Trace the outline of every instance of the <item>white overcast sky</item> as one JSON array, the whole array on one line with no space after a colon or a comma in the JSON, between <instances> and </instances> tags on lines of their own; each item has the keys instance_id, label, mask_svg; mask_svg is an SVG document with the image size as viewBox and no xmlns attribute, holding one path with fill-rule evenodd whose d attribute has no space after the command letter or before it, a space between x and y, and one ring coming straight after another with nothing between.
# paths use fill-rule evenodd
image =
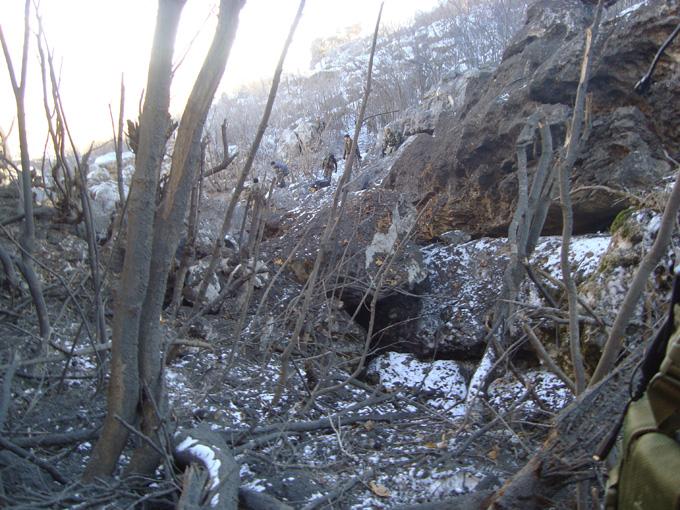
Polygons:
<instances>
[{"instance_id":1,"label":"white overcast sky","mask_svg":"<svg viewBox=\"0 0 680 510\"><path fill-rule=\"evenodd\" d=\"M109 103L117 111L120 77L124 72L127 92L126 117L135 117L140 94L145 84L149 52L154 29L157 2L153 0L40 0L40 11L48 38L61 70L64 107L77 142L81 149L92 141L110 138ZM229 91L254 80L271 78L284 41L300 0L247 0L240 16L239 28L220 91ZM309 65L311 43L315 38L333 35L348 26L360 24L365 34L372 32L381 0L307 0L304 13L286 61L286 70L304 72ZM176 75L172 90L172 114L179 115L212 36L215 16L209 16L211 10L216 13L217 0L186 0L175 52L175 61L187 54ZM33 51L29 63L29 84L26 98L32 157L39 157L45 134L37 55ZM1 13L0 22L14 59L15 68L19 68L23 23L23 0L0 0ZM385 0L382 26L397 26L409 22L418 11L426 11L438 4L440 0ZM0 59L0 126L7 132L14 118L14 103L4 59ZM36 49L35 38L31 38L31 48ZM32 32L37 24L32 19Z\"/></svg>"}]
</instances>

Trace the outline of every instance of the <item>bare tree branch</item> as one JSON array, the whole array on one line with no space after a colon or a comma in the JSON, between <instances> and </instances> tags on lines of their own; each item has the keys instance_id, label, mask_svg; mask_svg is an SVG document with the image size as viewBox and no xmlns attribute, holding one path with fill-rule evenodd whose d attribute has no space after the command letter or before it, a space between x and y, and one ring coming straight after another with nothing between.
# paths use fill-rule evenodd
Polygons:
<instances>
[{"instance_id":1,"label":"bare tree branch","mask_svg":"<svg viewBox=\"0 0 680 510\"><path fill-rule=\"evenodd\" d=\"M301 310L297 315L295 326L289 342L281 356L281 370L278 383L272 403L277 403L281 397L287 376L288 359L303 329L311 303L315 287L330 239L337 226L342 214L342 207L338 208L340 196L344 207L348 191L345 185L351 177L351 171L356 151L355 144L363 122L363 117L370 92L373 62L384 2L381 2L373 36L364 95L355 127L353 143L345 165L344 171L338 183L334 196L327 223L321 238L315 262L307 282ZM366 342L368 343L372 334L372 326L369 325ZM374 318L374 309L370 316ZM377 296L375 296L373 302L377 301Z\"/></svg>"},{"instance_id":2,"label":"bare tree branch","mask_svg":"<svg viewBox=\"0 0 680 510\"><path fill-rule=\"evenodd\" d=\"M597 36L603 7L603 1L599 0L592 25L586 30L584 54L571 124L565 142L563 159L559 167L559 183L561 202L563 226L561 252L561 268L569 305L569 327L571 359L574 371L577 395L585 389L586 379L580 343L578 316L578 302L576 285L571 273L569 254L573 225L573 213L570 192L570 178L573 167L583 142L582 138L587 91L592 64L592 54L594 42Z\"/></svg>"}]
</instances>

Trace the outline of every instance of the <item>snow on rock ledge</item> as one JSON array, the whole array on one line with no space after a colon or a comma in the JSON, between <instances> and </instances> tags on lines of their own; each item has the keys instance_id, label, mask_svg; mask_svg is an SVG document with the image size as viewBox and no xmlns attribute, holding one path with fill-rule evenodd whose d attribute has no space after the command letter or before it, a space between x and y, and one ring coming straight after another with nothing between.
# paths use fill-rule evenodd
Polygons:
<instances>
[{"instance_id":1,"label":"snow on rock ledge","mask_svg":"<svg viewBox=\"0 0 680 510\"><path fill-rule=\"evenodd\" d=\"M527 384L531 386L540 401L540 405L528 396L515 408L513 416L515 420L525 420L535 418L541 411L541 406L552 412L557 412L571 402L573 395L563 382L555 375L550 372L535 370L531 370L523 374ZM526 388L510 374L495 380L489 387L488 391L489 403L498 413L504 413L512 409L527 392Z\"/></svg>"},{"instance_id":2,"label":"snow on rock ledge","mask_svg":"<svg viewBox=\"0 0 680 510\"><path fill-rule=\"evenodd\" d=\"M612 235L611 244L598 267L589 276L578 290L585 300L604 321L610 323L614 320L641 260L650 250L660 227L661 215L657 212L647 209L636 211L629 209L619 214L612 225ZM680 247L680 237L677 233L671 241L671 245L654 271L643 297L639 301L626 333L626 344L631 346L647 334L645 322L655 323L654 313L658 319L665 312L672 281L671 267ZM584 341L596 357L606 340L606 331L586 324L583 334Z\"/></svg>"},{"instance_id":3,"label":"snow on rock ledge","mask_svg":"<svg viewBox=\"0 0 680 510\"><path fill-rule=\"evenodd\" d=\"M376 376L383 387L388 390L404 389L430 396L427 401L429 406L443 411L453 416L460 416L465 413L463 403L467 393L467 383L460 363L449 360L442 360L431 362L420 362L411 354L390 352L379 356L371 361L368 367L368 375Z\"/></svg>"},{"instance_id":4,"label":"snow on rock ledge","mask_svg":"<svg viewBox=\"0 0 680 510\"><path fill-rule=\"evenodd\" d=\"M423 300L423 310L415 334L423 356L438 356L459 359L479 359L485 347L486 326L502 285L504 271L508 261L509 248L505 238L482 238L460 244L432 245L422 250L425 264L430 273L430 290ZM610 236L605 233L574 238L570 247L570 258L577 282L582 282L596 270L609 244ZM556 279L561 279L560 259L561 237L545 237L540 239L531 261L534 266L543 269ZM541 301L533 286L525 284L523 293L530 302Z\"/></svg>"}]
</instances>

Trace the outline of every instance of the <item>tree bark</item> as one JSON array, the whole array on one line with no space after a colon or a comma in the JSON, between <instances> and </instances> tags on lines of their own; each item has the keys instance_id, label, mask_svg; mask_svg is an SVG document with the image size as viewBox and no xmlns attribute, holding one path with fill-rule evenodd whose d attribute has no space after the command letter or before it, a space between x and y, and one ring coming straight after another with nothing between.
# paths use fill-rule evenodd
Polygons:
<instances>
[{"instance_id":1,"label":"tree bark","mask_svg":"<svg viewBox=\"0 0 680 510\"><path fill-rule=\"evenodd\" d=\"M204 140L201 144L201 153L199 165L199 175L192 187L189 204L189 216L188 220L186 241L182 250L179 266L174 275L174 286L172 299L169 312L172 317L176 317L182 301L184 283L188 269L195 257L195 246L198 227L198 218L200 207L200 201L202 193L202 181L204 176L205 156L205 151L206 145Z\"/></svg>"},{"instance_id":2,"label":"tree bark","mask_svg":"<svg viewBox=\"0 0 680 510\"><path fill-rule=\"evenodd\" d=\"M17 274L14 267L14 263L10 254L0 243L0 263L2 265L8 285L13 293L16 292L20 292L20 286Z\"/></svg>"},{"instance_id":3,"label":"tree bark","mask_svg":"<svg viewBox=\"0 0 680 510\"><path fill-rule=\"evenodd\" d=\"M25 98L29 43L30 0L25 0L24 17L24 34L20 74L18 81L1 26L0 27L0 39L15 98L22 173L21 180L22 184L21 188L25 218L21 244L27 254L21 256L25 263L30 265L30 260L25 256L33 253L35 238L35 228L33 217L32 186L30 168L30 159L27 138L27 131L24 98Z\"/></svg>"},{"instance_id":4,"label":"tree bark","mask_svg":"<svg viewBox=\"0 0 680 510\"><path fill-rule=\"evenodd\" d=\"M122 214L123 205L125 202L125 196L123 176L123 162L122 158L123 146L124 107L125 95L125 87L123 74L121 76L120 95L119 112L117 128L117 133L114 133L115 148L117 175L117 184L119 195L119 214Z\"/></svg>"},{"instance_id":5,"label":"tree bark","mask_svg":"<svg viewBox=\"0 0 680 510\"><path fill-rule=\"evenodd\" d=\"M221 436L204 425L200 425L194 429L179 432L175 437L173 451L175 459L180 466L187 466L198 465L210 474L208 478L192 475L185 479L184 490L189 494L183 494L184 504L181 508L194 509L209 508L236 509L238 505L239 485L239 466L234 459L233 453Z\"/></svg>"},{"instance_id":6,"label":"tree bark","mask_svg":"<svg viewBox=\"0 0 680 510\"><path fill-rule=\"evenodd\" d=\"M572 170L583 143L583 132L588 84L592 65L592 51L594 42L597 36L603 5L601 0L599 0L592 25L586 30L584 54L571 124L565 142L565 151L564 158L559 167L559 184L563 226L561 252L561 267L564 284L567 294L569 309L569 326L570 352L574 373L577 394L582 393L586 386L585 372L581 350L578 316L578 304L576 284L572 276L569 260L569 252L573 227L573 213L570 192L570 179Z\"/></svg>"},{"instance_id":7,"label":"tree bark","mask_svg":"<svg viewBox=\"0 0 680 510\"><path fill-rule=\"evenodd\" d=\"M128 423L135 423L140 389L138 354L141 313L148 285L152 250L154 211L155 196L166 140L165 136L169 121L168 113L172 72L172 60L175 38L184 0L159 0L158 12L147 83L147 91L139 128L139 145L136 157L136 167L129 199L129 214L127 246L123 270L115 304L112 343L111 376L108 392L108 407L103 429L84 474L85 480L112 474L128 437L128 432L116 416Z\"/></svg>"},{"instance_id":8,"label":"tree bark","mask_svg":"<svg viewBox=\"0 0 680 510\"><path fill-rule=\"evenodd\" d=\"M221 135L223 150L223 158L221 162L207 170L201 178L206 178L216 174L224 170L235 160L238 155L238 150L233 154L229 155L229 146L227 141L226 124L227 122L225 118L221 126Z\"/></svg>"},{"instance_id":9,"label":"tree bark","mask_svg":"<svg viewBox=\"0 0 680 510\"><path fill-rule=\"evenodd\" d=\"M99 252L96 240L96 234L94 229L90 198L87 192L87 175L89 167L89 162L90 152L89 150L77 164L81 184L80 188L80 192L83 215L86 231L88 251L88 256L92 278L94 309L96 320L97 343L101 344L107 342L105 312L101 292L101 282L102 280L99 268Z\"/></svg>"},{"instance_id":10,"label":"tree bark","mask_svg":"<svg viewBox=\"0 0 680 510\"><path fill-rule=\"evenodd\" d=\"M486 336L487 346L483 358L473 376L470 383L466 402L468 406L473 405L479 396L485 391L499 355L496 350L504 344L505 333L511 326L509 320L512 316L519 287L525 276L525 263L532 253L544 224L554 178L552 162L553 158L553 144L549 125L541 112L536 112L530 116L516 143L519 193L516 211L508 231L508 243L511 249L510 260L504 273L503 284L499 297L493 311L493 323L490 333ZM542 151L529 191L526 151L527 147L533 144L537 127L540 133Z\"/></svg>"},{"instance_id":11,"label":"tree bark","mask_svg":"<svg viewBox=\"0 0 680 510\"><path fill-rule=\"evenodd\" d=\"M141 432L152 437L159 425L157 407L164 412L161 363L163 346L161 341L160 318L169 270L175 253L186 214L188 201L201 155L201 139L206 118L217 88L222 78L238 25L238 15L246 0L221 0L217 28L211 45L194 85L180 122L172 159L172 165L164 199L155 218L149 284L142 309L139 333L139 371L142 388L141 396L142 412ZM133 453L129 468L130 473L152 474L159 462L159 457L148 445L144 444Z\"/></svg>"},{"instance_id":12,"label":"tree bark","mask_svg":"<svg viewBox=\"0 0 680 510\"><path fill-rule=\"evenodd\" d=\"M40 281L34 271L32 258L35 242L35 228L33 207L31 167L28 147L25 102L26 80L27 73L30 27L30 0L26 0L24 10L24 29L20 76L18 80L3 32L0 25L0 40L15 99L21 163L21 190L24 219L22 235L20 242L23 265L22 272L31 286L31 292L39 321L40 334L43 340L42 350L46 350L51 329L42 292Z\"/></svg>"}]
</instances>

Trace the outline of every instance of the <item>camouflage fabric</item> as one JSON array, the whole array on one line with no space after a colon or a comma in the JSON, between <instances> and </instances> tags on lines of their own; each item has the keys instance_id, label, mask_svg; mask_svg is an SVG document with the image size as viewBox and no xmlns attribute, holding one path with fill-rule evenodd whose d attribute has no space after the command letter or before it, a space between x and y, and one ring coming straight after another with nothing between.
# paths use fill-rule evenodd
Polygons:
<instances>
[{"instance_id":1,"label":"camouflage fabric","mask_svg":"<svg viewBox=\"0 0 680 510\"><path fill-rule=\"evenodd\" d=\"M619 464L610 474L605 503L606 510L680 509L680 446L679 440L680 419L680 307L675 305L675 329L668 342L665 357L642 398L631 403L625 416Z\"/></svg>"}]
</instances>

